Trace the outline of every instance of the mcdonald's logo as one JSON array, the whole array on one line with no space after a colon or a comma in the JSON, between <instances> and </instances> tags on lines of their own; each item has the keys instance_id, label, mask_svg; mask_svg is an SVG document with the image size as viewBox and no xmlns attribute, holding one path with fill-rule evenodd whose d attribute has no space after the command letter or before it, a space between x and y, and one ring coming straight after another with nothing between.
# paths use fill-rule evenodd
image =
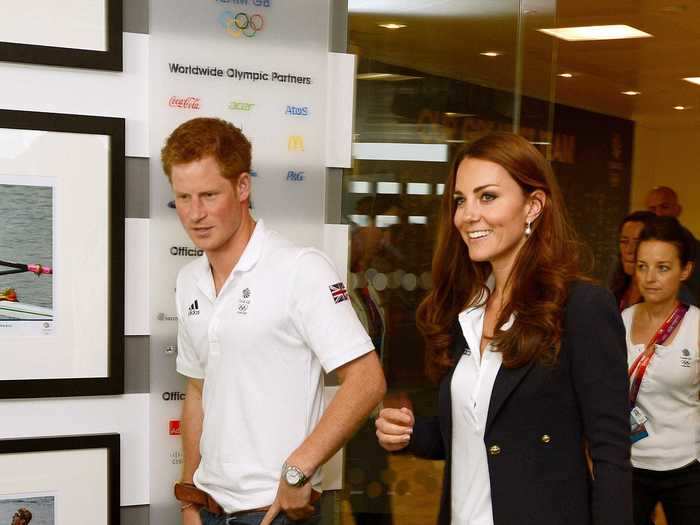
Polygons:
<instances>
[{"instance_id":1,"label":"mcdonald's logo","mask_svg":"<svg viewBox=\"0 0 700 525\"><path fill-rule=\"evenodd\" d=\"M288 151L304 151L304 137L299 135L293 135L288 137Z\"/></svg>"}]
</instances>

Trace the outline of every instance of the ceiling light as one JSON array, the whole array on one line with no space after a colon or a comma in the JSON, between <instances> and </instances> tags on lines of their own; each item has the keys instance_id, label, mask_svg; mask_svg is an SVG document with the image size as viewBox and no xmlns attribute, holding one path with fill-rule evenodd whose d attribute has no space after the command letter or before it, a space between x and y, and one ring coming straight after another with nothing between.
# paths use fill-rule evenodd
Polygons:
<instances>
[{"instance_id":1,"label":"ceiling light","mask_svg":"<svg viewBox=\"0 0 700 525\"><path fill-rule=\"evenodd\" d=\"M471 114L456 112L446 112L443 114L447 117L451 118L468 117L472 117L476 116L475 114Z\"/></svg>"},{"instance_id":2,"label":"ceiling light","mask_svg":"<svg viewBox=\"0 0 700 525\"><path fill-rule=\"evenodd\" d=\"M686 5L680 4L678 5L671 5L663 7L658 10L661 12L673 14L680 14L686 12L688 8Z\"/></svg>"},{"instance_id":3,"label":"ceiling light","mask_svg":"<svg viewBox=\"0 0 700 525\"><path fill-rule=\"evenodd\" d=\"M376 189L377 194L401 194L401 184L397 182L377 182Z\"/></svg>"},{"instance_id":4,"label":"ceiling light","mask_svg":"<svg viewBox=\"0 0 700 525\"><path fill-rule=\"evenodd\" d=\"M603 40L641 38L652 37L652 35L627 25L602 25L600 26L589 26L537 29L541 32L568 41L580 41Z\"/></svg>"},{"instance_id":5,"label":"ceiling light","mask_svg":"<svg viewBox=\"0 0 700 525\"><path fill-rule=\"evenodd\" d=\"M379 24L379 28L380 27L388 29L393 30L404 28L407 26L405 24L391 23L387 23L385 24Z\"/></svg>"},{"instance_id":6,"label":"ceiling light","mask_svg":"<svg viewBox=\"0 0 700 525\"><path fill-rule=\"evenodd\" d=\"M419 79L424 78L419 76L413 76L396 74L388 73L360 73L355 77L359 80L373 80L396 81L411 80L415 79Z\"/></svg>"},{"instance_id":7,"label":"ceiling light","mask_svg":"<svg viewBox=\"0 0 700 525\"><path fill-rule=\"evenodd\" d=\"M673 107L674 110L682 111L690 108L687 106L678 105Z\"/></svg>"},{"instance_id":8,"label":"ceiling light","mask_svg":"<svg viewBox=\"0 0 700 525\"><path fill-rule=\"evenodd\" d=\"M685 81L699 85L700 85L700 77L687 77L682 79L685 80Z\"/></svg>"},{"instance_id":9,"label":"ceiling light","mask_svg":"<svg viewBox=\"0 0 700 525\"><path fill-rule=\"evenodd\" d=\"M496 51L488 51L484 52L481 52L480 55L490 57L497 57L502 55L503 53Z\"/></svg>"},{"instance_id":10,"label":"ceiling light","mask_svg":"<svg viewBox=\"0 0 700 525\"><path fill-rule=\"evenodd\" d=\"M621 94L629 96L636 96L641 94L642 93L638 91L634 91L630 90L631 91L622 91Z\"/></svg>"},{"instance_id":11,"label":"ceiling light","mask_svg":"<svg viewBox=\"0 0 700 525\"><path fill-rule=\"evenodd\" d=\"M557 74L558 77L567 78L572 78L574 75L572 73L564 72L566 73L561 73Z\"/></svg>"}]
</instances>

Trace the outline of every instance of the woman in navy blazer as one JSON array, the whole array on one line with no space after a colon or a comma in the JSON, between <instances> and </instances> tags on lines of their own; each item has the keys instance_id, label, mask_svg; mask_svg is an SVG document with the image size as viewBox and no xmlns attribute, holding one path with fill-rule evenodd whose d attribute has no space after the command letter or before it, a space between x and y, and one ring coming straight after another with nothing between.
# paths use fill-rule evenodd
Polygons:
<instances>
[{"instance_id":1,"label":"woman in navy blazer","mask_svg":"<svg viewBox=\"0 0 700 525\"><path fill-rule=\"evenodd\" d=\"M379 442L388 451L407 451L421 457L446 460L439 525L627 525L632 523L628 387L624 328L611 293L590 283L580 274L577 244L567 222L558 186L546 159L522 137L508 133L494 133L473 143L457 155L444 191L440 230L433 262L433 288L418 310L418 323L426 341L428 370L441 379L438 417L415 418L408 408L382 410L376 422ZM589 451L593 468L587 466L585 448Z\"/></svg>"}]
</instances>

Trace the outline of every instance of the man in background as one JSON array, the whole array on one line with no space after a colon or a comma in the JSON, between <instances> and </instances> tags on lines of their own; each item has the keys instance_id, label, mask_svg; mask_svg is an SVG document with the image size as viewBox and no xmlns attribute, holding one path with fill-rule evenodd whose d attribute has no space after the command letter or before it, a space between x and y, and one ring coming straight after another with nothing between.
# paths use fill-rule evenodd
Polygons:
<instances>
[{"instance_id":1,"label":"man in background","mask_svg":"<svg viewBox=\"0 0 700 525\"><path fill-rule=\"evenodd\" d=\"M682 207L679 201L677 193L671 188L666 186L659 186L652 189L648 194L646 200L646 208L658 216L669 216L680 220L680 216L682 212ZM690 231L686 229L687 233L695 240L695 251L694 258L696 262L694 271L685 283L685 287L689 290L692 295L692 303L697 305L700 298L700 271L698 268L697 259L700 254L700 244Z\"/></svg>"}]
</instances>

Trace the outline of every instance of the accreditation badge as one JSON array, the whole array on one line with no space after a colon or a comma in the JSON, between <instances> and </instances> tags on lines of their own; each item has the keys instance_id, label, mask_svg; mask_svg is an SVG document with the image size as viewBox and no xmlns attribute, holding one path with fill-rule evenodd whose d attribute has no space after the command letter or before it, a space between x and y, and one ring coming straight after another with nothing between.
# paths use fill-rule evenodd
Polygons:
<instances>
[{"instance_id":1,"label":"accreditation badge","mask_svg":"<svg viewBox=\"0 0 700 525\"><path fill-rule=\"evenodd\" d=\"M648 419L639 408L635 406L630 410L630 428L631 426L630 439L633 444L642 439L648 437L648 432L646 429L645 424L648 420Z\"/></svg>"}]
</instances>

